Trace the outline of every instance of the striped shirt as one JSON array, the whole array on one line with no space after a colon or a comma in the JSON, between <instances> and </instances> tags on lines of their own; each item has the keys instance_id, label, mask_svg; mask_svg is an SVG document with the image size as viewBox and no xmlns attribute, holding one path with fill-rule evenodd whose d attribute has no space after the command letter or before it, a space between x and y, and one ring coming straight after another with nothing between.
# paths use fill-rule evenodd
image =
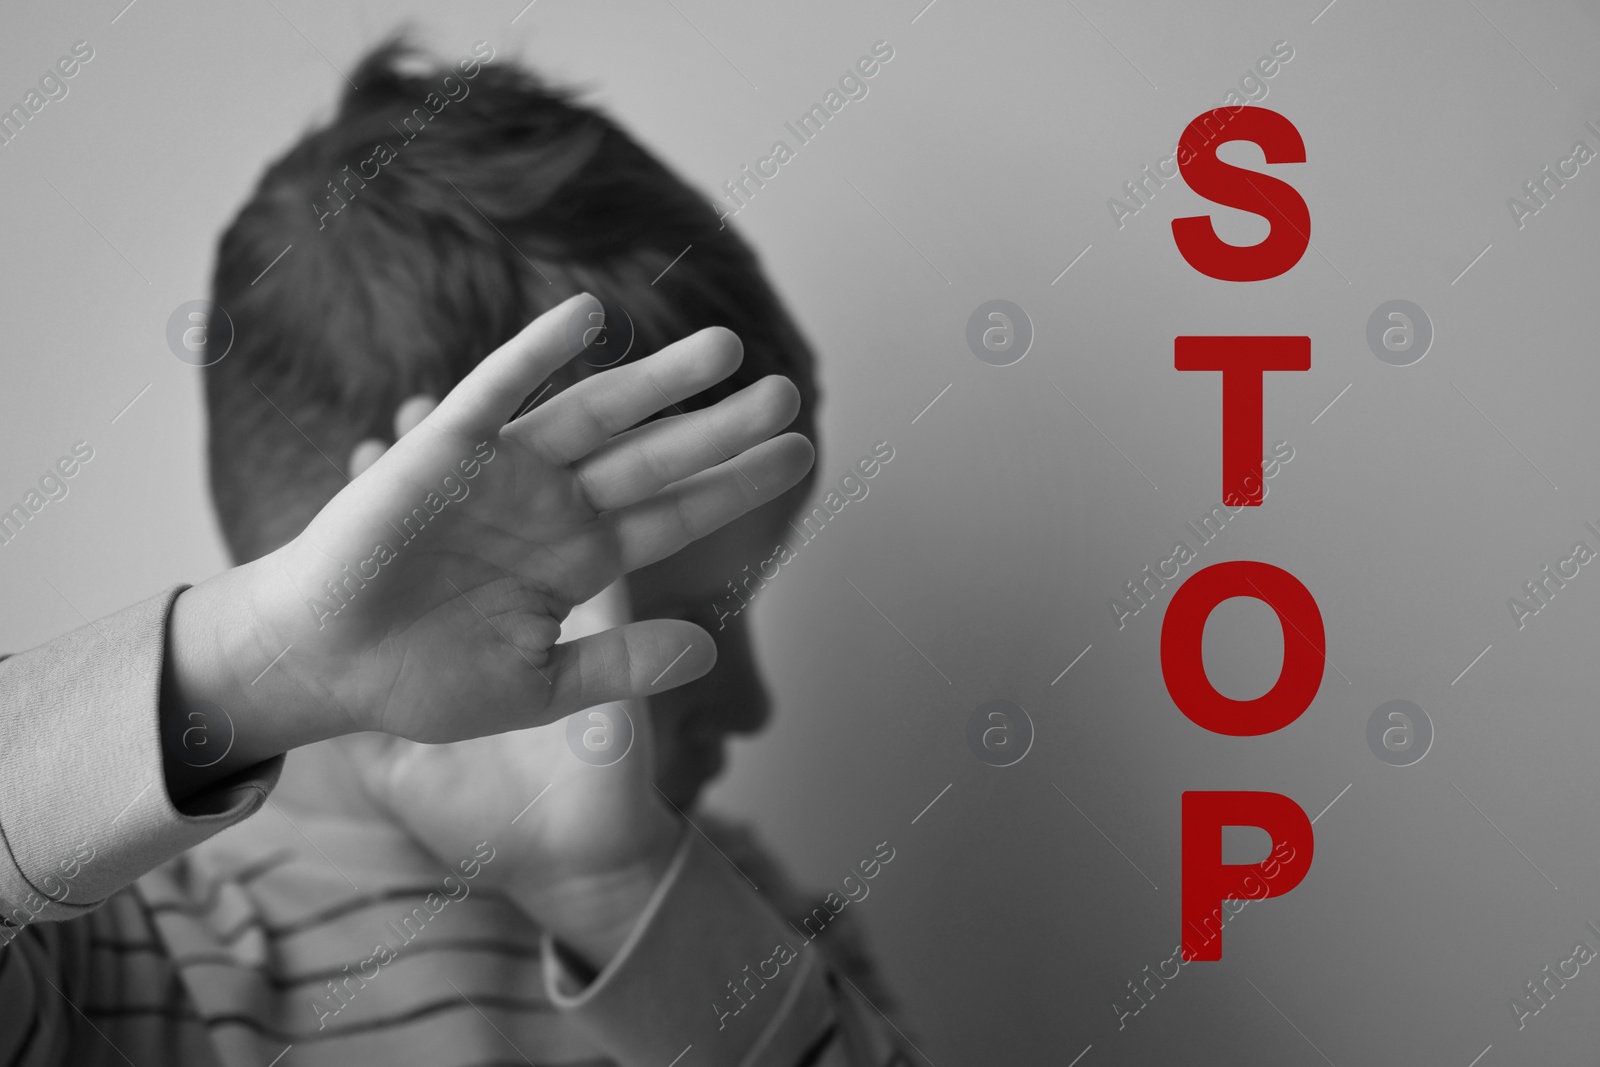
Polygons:
<instances>
[{"instance_id":1,"label":"striped shirt","mask_svg":"<svg viewBox=\"0 0 1600 1067\"><path fill-rule=\"evenodd\" d=\"M885 1004L842 915L819 938L781 916L809 914L746 832L696 819L717 842L689 832L630 939L600 974L586 979L569 966L564 952L506 897L476 880L498 855L489 841L446 867L393 824L291 810L266 802L283 763L274 759L175 809L165 794L157 728L161 660L172 591L0 663L0 1040L0 1065L190 1064L223 1067L317 1067L372 1062L457 1067L500 1065L874 1067L911 1063L910 1046L876 1006Z\"/></svg>"}]
</instances>

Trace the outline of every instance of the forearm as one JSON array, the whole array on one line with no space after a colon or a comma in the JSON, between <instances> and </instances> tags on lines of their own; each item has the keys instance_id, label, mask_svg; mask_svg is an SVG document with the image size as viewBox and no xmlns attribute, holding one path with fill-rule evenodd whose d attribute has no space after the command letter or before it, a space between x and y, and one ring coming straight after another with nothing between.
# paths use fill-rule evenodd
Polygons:
<instances>
[{"instance_id":1,"label":"forearm","mask_svg":"<svg viewBox=\"0 0 1600 1067\"><path fill-rule=\"evenodd\" d=\"M0 899L13 926L70 917L92 909L140 875L254 811L275 782L281 763L269 759L183 805L175 804L165 789L160 706L167 630L175 589L0 662L0 827Z\"/></svg>"},{"instance_id":2,"label":"forearm","mask_svg":"<svg viewBox=\"0 0 1600 1067\"><path fill-rule=\"evenodd\" d=\"M587 980L600 972L619 954L644 917L683 840L683 834L693 832L681 821L657 808L656 829L640 837L646 842L636 860L603 872L588 873L574 878L563 878L541 863L536 881L531 877L514 877L506 890L513 901L559 943Z\"/></svg>"},{"instance_id":3,"label":"forearm","mask_svg":"<svg viewBox=\"0 0 1600 1067\"><path fill-rule=\"evenodd\" d=\"M660 1067L693 1046L695 1061L708 1067L726 1067L754 1063L779 1067L883 1067L913 1054L885 1018L835 972L825 950L789 924L708 841L691 827L681 840L666 873L614 956L595 974L578 971L554 930L547 941L546 992L554 1006L621 1067Z\"/></svg>"}]
</instances>

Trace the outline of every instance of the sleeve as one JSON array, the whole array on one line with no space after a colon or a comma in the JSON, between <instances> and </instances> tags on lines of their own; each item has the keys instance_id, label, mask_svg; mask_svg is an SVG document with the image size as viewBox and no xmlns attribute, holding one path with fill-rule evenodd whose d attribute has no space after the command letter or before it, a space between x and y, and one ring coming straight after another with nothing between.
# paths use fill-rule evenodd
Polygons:
<instances>
[{"instance_id":1,"label":"sleeve","mask_svg":"<svg viewBox=\"0 0 1600 1067\"><path fill-rule=\"evenodd\" d=\"M692 1048L695 1067L886 1067L913 1063L910 1043L808 935L787 922L704 836L690 831L630 937L608 966L585 985L580 967L546 934L544 957L547 994L556 1008L622 1067L663 1067L683 1059Z\"/></svg>"},{"instance_id":2,"label":"sleeve","mask_svg":"<svg viewBox=\"0 0 1600 1067\"><path fill-rule=\"evenodd\" d=\"M184 587L177 587L0 663L0 978L8 1036L54 1031L53 1014L65 1010L51 988L69 999L88 979L76 972L87 961L66 929L35 925L89 916L141 875L258 810L277 781L284 758L265 761L175 806L167 794L159 725L160 690L170 606ZM22 1049L11 1049L27 1062L41 1062Z\"/></svg>"}]
</instances>

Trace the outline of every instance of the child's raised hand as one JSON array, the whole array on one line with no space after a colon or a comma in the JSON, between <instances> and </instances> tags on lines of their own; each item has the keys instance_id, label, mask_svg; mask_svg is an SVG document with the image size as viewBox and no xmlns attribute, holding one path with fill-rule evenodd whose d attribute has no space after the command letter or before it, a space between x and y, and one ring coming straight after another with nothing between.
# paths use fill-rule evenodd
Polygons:
<instances>
[{"instance_id":1,"label":"child's raised hand","mask_svg":"<svg viewBox=\"0 0 1600 1067\"><path fill-rule=\"evenodd\" d=\"M564 615L621 575L660 559L782 493L804 476L814 456L800 434L775 435L798 413L798 391L783 377L768 377L693 415L637 424L724 379L739 365L743 347L729 330L705 329L646 358L586 378L516 419L511 418L551 374L577 354L599 302L582 294L541 316L482 362L427 415L334 498L292 543L180 596L172 624L186 701L273 709L270 718L248 716L256 734L237 737L246 749L266 754L335 734L377 730L424 742L450 741L546 723L594 704L644 695L701 677L715 662L715 646L705 630L682 620L643 620L564 644L556 643ZM215 644L194 640L198 622Z\"/></svg>"}]
</instances>

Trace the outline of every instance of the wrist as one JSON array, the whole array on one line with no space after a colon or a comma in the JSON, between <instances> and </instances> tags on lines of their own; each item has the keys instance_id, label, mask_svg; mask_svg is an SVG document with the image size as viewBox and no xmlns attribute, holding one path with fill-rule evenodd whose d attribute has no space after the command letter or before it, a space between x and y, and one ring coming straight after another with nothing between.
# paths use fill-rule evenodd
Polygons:
<instances>
[{"instance_id":1,"label":"wrist","mask_svg":"<svg viewBox=\"0 0 1600 1067\"><path fill-rule=\"evenodd\" d=\"M169 612L159 714L169 792L174 802L238 771L289 750L342 732L321 721L296 683L272 661L282 652L264 624L255 590L261 581L262 560L224 572L179 593Z\"/></svg>"},{"instance_id":2,"label":"wrist","mask_svg":"<svg viewBox=\"0 0 1600 1067\"><path fill-rule=\"evenodd\" d=\"M571 874L554 880L515 878L508 889L513 901L561 944L597 974L622 950L660 888L689 829L683 821L655 805L651 820L657 824L637 858L603 870Z\"/></svg>"}]
</instances>

